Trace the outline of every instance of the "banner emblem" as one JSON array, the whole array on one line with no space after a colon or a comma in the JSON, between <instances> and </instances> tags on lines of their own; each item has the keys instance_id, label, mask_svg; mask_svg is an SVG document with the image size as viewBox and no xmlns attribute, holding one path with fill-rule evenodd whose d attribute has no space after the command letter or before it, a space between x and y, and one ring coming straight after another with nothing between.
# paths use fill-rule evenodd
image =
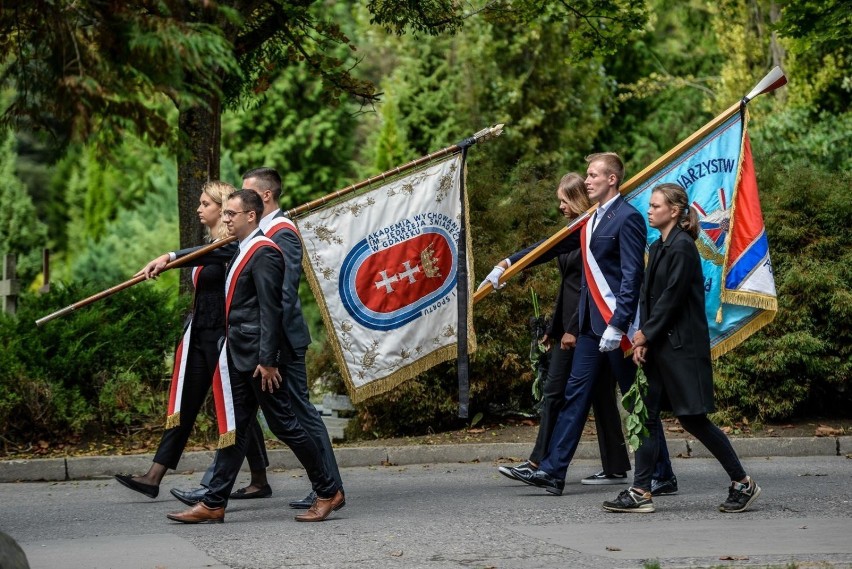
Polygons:
<instances>
[{"instance_id":1,"label":"banner emblem","mask_svg":"<svg viewBox=\"0 0 852 569\"><path fill-rule=\"evenodd\" d=\"M356 244L343 261L339 283L341 300L349 315L363 326L375 330L392 330L415 320L423 314L424 310L443 300L456 287L456 246L452 235L419 216L405 224L408 233L415 235L395 244L393 239L382 241L372 235ZM446 218L445 223L457 225L454 221Z\"/></svg>"}]
</instances>

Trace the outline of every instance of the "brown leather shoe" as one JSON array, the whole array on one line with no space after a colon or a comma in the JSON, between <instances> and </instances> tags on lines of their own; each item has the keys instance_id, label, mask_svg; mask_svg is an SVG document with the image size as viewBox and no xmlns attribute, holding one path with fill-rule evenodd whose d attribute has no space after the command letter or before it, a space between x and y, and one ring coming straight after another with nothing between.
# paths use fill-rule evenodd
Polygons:
<instances>
[{"instance_id":1,"label":"brown leather shoe","mask_svg":"<svg viewBox=\"0 0 852 569\"><path fill-rule=\"evenodd\" d=\"M295 516L295 520L301 522L319 522L324 520L334 511L340 508L345 499L343 494L339 489L332 498L323 498L317 497L312 506L304 513Z\"/></svg>"},{"instance_id":2,"label":"brown leather shoe","mask_svg":"<svg viewBox=\"0 0 852 569\"><path fill-rule=\"evenodd\" d=\"M199 502L189 509L182 512L172 512L167 514L167 518L176 521L189 524L204 523L222 523L224 520L225 507L213 508L207 507L203 502Z\"/></svg>"}]
</instances>

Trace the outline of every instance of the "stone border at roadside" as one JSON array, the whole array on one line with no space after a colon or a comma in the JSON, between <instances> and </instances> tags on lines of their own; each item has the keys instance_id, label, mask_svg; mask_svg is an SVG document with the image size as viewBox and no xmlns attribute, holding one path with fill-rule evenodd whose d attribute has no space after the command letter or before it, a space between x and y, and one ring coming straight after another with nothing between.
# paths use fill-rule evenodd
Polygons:
<instances>
[{"instance_id":1,"label":"stone border at roadside","mask_svg":"<svg viewBox=\"0 0 852 569\"><path fill-rule=\"evenodd\" d=\"M525 460L533 445L526 443L495 443L360 447L341 447L334 449L340 467L388 466L439 463L514 461ZM152 454L96 456L0 461L0 482L43 481L67 481L110 477L117 473L141 473L147 470L153 458ZM835 437L798 437L740 438L730 439L740 457L797 456L831 456L844 457L852 454L852 436ZM706 458L711 455L699 442L689 439L668 439L669 451L672 457L695 457ZM213 452L190 452L183 455L177 469L178 473L203 472L213 459ZM287 449L269 450L270 468L302 469L293 454ZM597 442L581 442L575 455L579 459L593 459L599 456Z\"/></svg>"}]
</instances>

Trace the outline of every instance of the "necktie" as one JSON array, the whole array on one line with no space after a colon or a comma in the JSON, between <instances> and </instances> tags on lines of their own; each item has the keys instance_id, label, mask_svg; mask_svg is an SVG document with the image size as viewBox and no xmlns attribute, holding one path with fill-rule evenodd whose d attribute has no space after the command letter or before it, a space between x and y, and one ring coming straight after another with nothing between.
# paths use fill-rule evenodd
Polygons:
<instances>
[{"instance_id":1,"label":"necktie","mask_svg":"<svg viewBox=\"0 0 852 569\"><path fill-rule=\"evenodd\" d=\"M593 217L592 224L592 230L593 234L596 229L597 224L598 220L598 210L596 210Z\"/></svg>"}]
</instances>

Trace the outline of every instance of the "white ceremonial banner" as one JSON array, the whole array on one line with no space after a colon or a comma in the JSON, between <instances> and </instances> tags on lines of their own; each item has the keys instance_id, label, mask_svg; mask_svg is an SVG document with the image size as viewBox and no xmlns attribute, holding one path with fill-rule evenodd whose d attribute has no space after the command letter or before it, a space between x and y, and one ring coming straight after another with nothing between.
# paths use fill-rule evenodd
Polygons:
<instances>
[{"instance_id":1,"label":"white ceremonial banner","mask_svg":"<svg viewBox=\"0 0 852 569\"><path fill-rule=\"evenodd\" d=\"M357 402L385 392L437 364L456 357L459 328L457 293L458 251L462 220L460 183L464 168L461 155L454 156L351 198L339 201L295 220L305 247L304 271L318 301L329 336L352 399ZM468 333L469 351L475 350L471 305L469 300L468 321L462 325ZM473 261L469 244L467 250L468 275L472 275Z\"/></svg>"}]
</instances>

